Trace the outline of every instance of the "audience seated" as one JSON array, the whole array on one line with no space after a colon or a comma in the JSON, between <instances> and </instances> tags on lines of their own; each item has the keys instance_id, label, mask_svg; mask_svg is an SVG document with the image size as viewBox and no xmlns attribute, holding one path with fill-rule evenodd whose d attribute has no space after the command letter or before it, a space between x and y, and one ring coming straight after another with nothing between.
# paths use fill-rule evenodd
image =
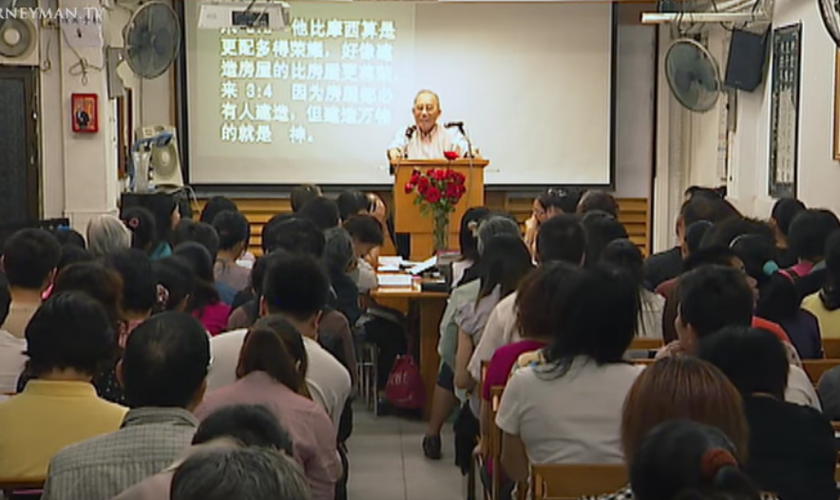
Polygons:
<instances>
[{"instance_id":1,"label":"audience seated","mask_svg":"<svg viewBox=\"0 0 840 500\"><path fill-rule=\"evenodd\" d=\"M349 234L352 240L355 259L355 267L350 273L359 288L360 293L365 294L377 287L377 279L374 267L377 263L371 263L366 260L375 250L383 245L384 241L383 228L379 221L369 215L355 215L344 222L343 227Z\"/></svg>"},{"instance_id":2,"label":"audience seated","mask_svg":"<svg viewBox=\"0 0 840 500\"><path fill-rule=\"evenodd\" d=\"M293 189L290 194L290 203L293 214L299 212L304 205L309 201L322 195L322 192L319 186L312 184L303 184Z\"/></svg>"},{"instance_id":3,"label":"audience seated","mask_svg":"<svg viewBox=\"0 0 840 500\"><path fill-rule=\"evenodd\" d=\"M78 245L65 244L61 246L61 256L57 265L56 270L57 273L72 264L79 262L89 262L95 260L94 255L83 247L76 246ZM48 294L50 290L48 289L43 293Z\"/></svg>"},{"instance_id":4,"label":"audience seated","mask_svg":"<svg viewBox=\"0 0 840 500\"><path fill-rule=\"evenodd\" d=\"M226 500L235 499L312 500L318 497L310 494L302 474L290 459L274 451L258 448L218 448L199 452L191 456L179 466L172 479L171 500Z\"/></svg>"},{"instance_id":5,"label":"audience seated","mask_svg":"<svg viewBox=\"0 0 840 500\"><path fill-rule=\"evenodd\" d=\"M794 285L787 277L778 272L779 268L775 261L776 250L774 242L767 237L755 234L742 234L730 243L730 248L743 261L746 274L755 281L758 291L758 299L755 311L756 316L776 323L783 328L788 337L802 359L815 359L822 358L822 346L818 321L814 315L801 308L801 299L798 295Z\"/></svg>"},{"instance_id":6,"label":"audience seated","mask_svg":"<svg viewBox=\"0 0 840 500\"><path fill-rule=\"evenodd\" d=\"M827 272L825 268L824 256L827 240L830 235L840 229L840 221L834 213L823 209L811 209L800 212L791 223L788 239L789 246L798 260L797 264L783 272L791 278L795 285L800 297L805 297L819 291L825 282Z\"/></svg>"},{"instance_id":7,"label":"audience seated","mask_svg":"<svg viewBox=\"0 0 840 500\"><path fill-rule=\"evenodd\" d=\"M131 247L141 251L151 256L152 253L159 249L161 244L166 244L164 240L157 239L159 238L154 214L144 207L137 206L124 209L121 215L123 224L128 228L131 233ZM185 223L190 223L193 221L185 221ZM112 250L107 253L112 253Z\"/></svg>"},{"instance_id":8,"label":"audience seated","mask_svg":"<svg viewBox=\"0 0 840 500\"><path fill-rule=\"evenodd\" d=\"M619 207L615 198L610 194L601 190L588 190L583 194L578 203L576 209L576 213L582 216L591 211L599 211L607 213L617 219L619 215Z\"/></svg>"},{"instance_id":9,"label":"audience seated","mask_svg":"<svg viewBox=\"0 0 840 500\"><path fill-rule=\"evenodd\" d=\"M191 441L198 422L191 412L201 402L206 386L206 376L210 361L208 336L196 319L184 313L169 312L154 316L137 327L128 340L117 374L131 409L126 415L118 431L90 439L63 449L51 459L42 499L47 500L107 500L168 466L181 454Z\"/></svg>"},{"instance_id":10,"label":"audience seated","mask_svg":"<svg viewBox=\"0 0 840 500\"><path fill-rule=\"evenodd\" d=\"M24 229L10 236L3 247L3 256L0 263L7 286L0 285L8 295L9 301L0 304L3 314L0 323L0 394L10 394L16 392L16 384L26 362L25 354L26 344L24 333L27 324L40 305L42 294L50 285L55 274L61 251L57 241L48 232L38 229Z\"/></svg>"},{"instance_id":11,"label":"audience seated","mask_svg":"<svg viewBox=\"0 0 840 500\"><path fill-rule=\"evenodd\" d=\"M620 444L620 411L630 387L643 368L626 363L623 358L634 336L638 313L638 291L632 279L613 269L597 267L585 272L571 295L564 315L552 315L553 339L546 349L542 360L513 372L503 394L495 421L502 432L502 465L511 479L518 482L528 477L528 464L575 463L620 463L622 459Z\"/></svg>"},{"instance_id":12,"label":"audience seated","mask_svg":"<svg viewBox=\"0 0 840 500\"><path fill-rule=\"evenodd\" d=\"M612 216L605 212L595 210L588 212L582 216L581 223L586 231L587 241L584 263L584 267L592 267L596 265L600 262L603 251L609 243L615 240L628 238L627 232L622 224Z\"/></svg>"},{"instance_id":13,"label":"audience seated","mask_svg":"<svg viewBox=\"0 0 840 500\"><path fill-rule=\"evenodd\" d=\"M676 223L676 232L678 244L669 250L650 255L645 263L645 282L650 289L655 289L660 283L676 277L683 271L681 244L685 237L685 229L695 222L706 220L715 224L739 215L733 207L718 196L693 196L682 204Z\"/></svg>"},{"instance_id":14,"label":"audience seated","mask_svg":"<svg viewBox=\"0 0 840 500\"><path fill-rule=\"evenodd\" d=\"M8 314L0 329L18 339L22 339L27 324L41 303L42 294L52 283L61 254L61 249L56 239L49 232L39 229L24 229L13 234L5 243L0 264L8 282L8 288L11 299Z\"/></svg>"},{"instance_id":15,"label":"audience seated","mask_svg":"<svg viewBox=\"0 0 840 500\"><path fill-rule=\"evenodd\" d=\"M324 231L325 239L323 262L329 277L331 288L331 296L330 305L342 313L347 319L351 325L355 325L361 316L362 312L359 302L359 289L352 277L348 274L355 262L353 244L349 233L341 227L334 227Z\"/></svg>"},{"instance_id":16,"label":"audience seated","mask_svg":"<svg viewBox=\"0 0 840 500\"><path fill-rule=\"evenodd\" d=\"M586 237L585 230L576 216L563 214L548 219L541 227L536 242L538 262L542 264L554 261L568 262L577 265L582 265L585 257ZM517 294L513 293L501 301L493 310L488 318L482 338L476 346L468 367L473 379L480 380L481 363L489 360L498 347L523 339L517 324L515 307Z\"/></svg>"},{"instance_id":17,"label":"audience seated","mask_svg":"<svg viewBox=\"0 0 840 500\"><path fill-rule=\"evenodd\" d=\"M249 285L250 271L237 263L247 250L250 233L249 223L243 214L235 211L224 210L216 215L212 222L212 226L216 230L219 240L218 252L215 257L214 270L214 278L216 283L224 284L232 290L236 292L246 289Z\"/></svg>"},{"instance_id":18,"label":"audience seated","mask_svg":"<svg viewBox=\"0 0 840 500\"><path fill-rule=\"evenodd\" d=\"M130 248L132 247L133 233L120 219L111 215L106 214L94 217L89 221L86 229L86 233L88 248L94 256L100 257L113 252Z\"/></svg>"},{"instance_id":19,"label":"audience seated","mask_svg":"<svg viewBox=\"0 0 840 500\"><path fill-rule=\"evenodd\" d=\"M737 450L730 439L719 429L687 420L672 420L657 427L647 435L632 460L630 470L630 479L634 498L638 500L711 500L715 499L738 500L765 500L776 499L774 495L760 494L758 488L741 467L737 455Z\"/></svg>"},{"instance_id":20,"label":"audience seated","mask_svg":"<svg viewBox=\"0 0 840 500\"><path fill-rule=\"evenodd\" d=\"M86 249L86 243L84 237L78 232L66 226L60 226L49 231L56 239L61 246L67 245L82 249Z\"/></svg>"},{"instance_id":21,"label":"audience seated","mask_svg":"<svg viewBox=\"0 0 840 500\"><path fill-rule=\"evenodd\" d=\"M286 319L303 335L309 362L306 378L313 400L325 408L334 423L338 423L345 404L351 393L351 381L348 371L328 352L321 347L316 340L318 335L318 320L326 304L329 293L329 281L325 271L318 261L307 255L286 254L279 257L267 271L260 306L261 315L280 314ZM236 381L235 371L246 331L239 330L225 333L211 340L211 350L214 361L210 371L209 386L211 390L223 387Z\"/></svg>"},{"instance_id":22,"label":"audience seated","mask_svg":"<svg viewBox=\"0 0 840 500\"><path fill-rule=\"evenodd\" d=\"M769 221L775 232L775 245L777 249L777 261L780 267L784 269L794 266L797 262L796 256L789 247L788 238L791 224L794 218L807 208L804 203L797 199L793 198L780 198L774 203Z\"/></svg>"},{"instance_id":23,"label":"audience seated","mask_svg":"<svg viewBox=\"0 0 840 500\"><path fill-rule=\"evenodd\" d=\"M336 227L340 224L341 220L338 206L335 201L325 197L320 196L310 200L295 213L299 216L310 220L321 230L325 230Z\"/></svg>"},{"instance_id":24,"label":"audience seated","mask_svg":"<svg viewBox=\"0 0 840 500\"><path fill-rule=\"evenodd\" d=\"M204 326L211 335L216 335L225 331L230 313L230 307L221 300L218 288L214 286L213 265L213 258L204 246L196 242L184 242L177 246L174 255L181 257L188 263L196 277L196 284L194 292L188 301L186 311L199 319Z\"/></svg>"},{"instance_id":25,"label":"audience seated","mask_svg":"<svg viewBox=\"0 0 840 500\"><path fill-rule=\"evenodd\" d=\"M731 268L720 266L702 266L681 276L679 287L679 309L676 324L678 340L670 343L657 353L657 358L674 355L695 355L701 340L727 326L755 326L753 315L754 294L743 273ZM796 366L791 366L789 372L790 376L785 396L788 401L820 409L820 402L812 384L803 370ZM789 363L796 362L785 345L790 345L784 342L783 347L788 354Z\"/></svg>"},{"instance_id":26,"label":"audience seated","mask_svg":"<svg viewBox=\"0 0 840 500\"><path fill-rule=\"evenodd\" d=\"M48 462L61 448L95 436L117 430L120 426L127 409L99 398L90 382L100 366L112 356L115 339L114 324L100 303L81 292L54 293L37 311L26 328L26 341L27 369L37 378L29 381L22 393L0 404L0 455L0 479L35 480L46 478Z\"/></svg>"},{"instance_id":27,"label":"audience seated","mask_svg":"<svg viewBox=\"0 0 840 500\"><path fill-rule=\"evenodd\" d=\"M125 326L120 330L119 347L125 348L128 337L137 326L150 317L157 302L157 288L151 260L148 256L139 250L131 249L109 254L104 257L104 264L118 273L122 280L122 299L120 304L121 318Z\"/></svg>"},{"instance_id":28,"label":"audience seated","mask_svg":"<svg viewBox=\"0 0 840 500\"><path fill-rule=\"evenodd\" d=\"M816 410L784 401L789 367L782 343L769 332L743 327L727 328L703 340L699 347L699 356L715 365L724 372L743 395L746 418L750 429L749 452L746 470L758 483L762 490L777 493L781 498L793 500L833 500L838 496L834 479L837 452L834 443L834 432L828 420Z\"/></svg>"},{"instance_id":29,"label":"audience seated","mask_svg":"<svg viewBox=\"0 0 840 500\"><path fill-rule=\"evenodd\" d=\"M525 222L525 242L529 249L534 249L536 244L537 235L540 227L545 221L557 215L564 214L575 214L580 197L580 193L576 191L571 191L560 188L549 188L534 199L531 217Z\"/></svg>"},{"instance_id":30,"label":"audience seated","mask_svg":"<svg viewBox=\"0 0 840 500\"><path fill-rule=\"evenodd\" d=\"M825 280L819 291L811 294L804 298L802 305L804 309L815 315L819 324L821 338L840 338L840 231L836 231L827 238L824 263L826 267Z\"/></svg>"},{"instance_id":31,"label":"audience seated","mask_svg":"<svg viewBox=\"0 0 840 500\"><path fill-rule=\"evenodd\" d=\"M323 408L297 392L305 387L305 365L302 372L298 367L299 361L287 349L283 338L273 329L262 327L252 327L245 336L236 370L237 382L209 393L196 413L201 418L221 407L233 404L257 404L266 406L277 418L289 433L293 443L294 457L301 466L313 493L313 499L332 499L335 491L335 484L341 474L341 468L336 451L336 429ZM284 337L300 335L293 326L281 319ZM302 361L306 364L305 351L301 351Z\"/></svg>"},{"instance_id":32,"label":"audience seated","mask_svg":"<svg viewBox=\"0 0 840 500\"><path fill-rule=\"evenodd\" d=\"M606 245L601 254L601 261L625 270L638 284L640 308L636 335L640 337L662 339L663 335L662 320L665 302L665 298L644 288L643 283L643 274L644 258L638 247L628 239L616 239Z\"/></svg>"},{"instance_id":33,"label":"audience seated","mask_svg":"<svg viewBox=\"0 0 840 500\"><path fill-rule=\"evenodd\" d=\"M425 456L435 460L441 458L441 449L440 432L445 421L457 403L455 396L455 380L456 356L459 334L459 326L456 322L456 313L464 307L477 301L481 287L480 279L469 279L469 275L475 273L476 278L480 278L485 268L482 262L482 255L484 248L493 237L505 235L519 239L519 227L508 217L488 214L486 218L478 221L476 228L476 252L479 257L476 264L467 270L462 280L468 281L454 289L452 293L443 314L440 325L440 338L438 344L438 352L442 361L435 386L429 423L422 444ZM480 379L480 372L478 377L472 377L475 381ZM492 351L488 351L488 359L492 355Z\"/></svg>"},{"instance_id":34,"label":"audience seated","mask_svg":"<svg viewBox=\"0 0 840 500\"><path fill-rule=\"evenodd\" d=\"M195 273L187 260L180 256L173 255L153 262L153 272L156 284L156 298L157 312L167 311L186 312L189 300L195 294L196 280Z\"/></svg>"},{"instance_id":35,"label":"audience seated","mask_svg":"<svg viewBox=\"0 0 840 500\"><path fill-rule=\"evenodd\" d=\"M200 214L199 222L212 225L215 218L218 214L224 211L229 211L238 212L238 207L234 201L224 196L214 196L206 202Z\"/></svg>"},{"instance_id":36,"label":"audience seated","mask_svg":"<svg viewBox=\"0 0 840 500\"><path fill-rule=\"evenodd\" d=\"M490 215L490 210L485 207L470 207L465 212L460 221L459 238L459 250L460 257L458 261L453 262L451 270L451 285L453 289L477 278L478 273L473 273L467 274L467 271L479 263L480 259L477 246L477 230L480 221ZM529 248L534 245L532 243Z\"/></svg>"},{"instance_id":37,"label":"audience seated","mask_svg":"<svg viewBox=\"0 0 840 500\"><path fill-rule=\"evenodd\" d=\"M628 468L633 468L633 459L645 438L654 428L669 421L683 419L711 426L723 432L733 445L732 454L740 460L745 460L748 452L749 431L744 414L742 397L726 376L710 363L691 357L664 358L646 369L637 377L627 396L622 412L621 436L622 448ZM597 500L633 500L634 494L633 489L629 486L614 494L600 496Z\"/></svg>"},{"instance_id":38,"label":"audience seated","mask_svg":"<svg viewBox=\"0 0 840 500\"><path fill-rule=\"evenodd\" d=\"M199 425L192 439L192 446L185 451L182 457L161 472L147 478L116 496L113 500L170 500L170 493L172 478L177 467L187 458L194 453L220 447L255 447L273 450L292 456L293 452L291 439L287 433L279 424L275 416L264 407L256 405L231 405L222 408L207 416Z\"/></svg>"}]
</instances>

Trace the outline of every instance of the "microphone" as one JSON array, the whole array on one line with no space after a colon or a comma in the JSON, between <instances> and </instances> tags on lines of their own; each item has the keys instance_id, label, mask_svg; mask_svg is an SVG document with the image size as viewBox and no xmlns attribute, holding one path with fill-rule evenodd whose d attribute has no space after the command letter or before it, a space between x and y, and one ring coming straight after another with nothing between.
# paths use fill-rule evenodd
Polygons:
<instances>
[{"instance_id":1,"label":"microphone","mask_svg":"<svg viewBox=\"0 0 840 500\"><path fill-rule=\"evenodd\" d=\"M468 149L467 154L469 158L473 158L473 150L470 138L469 137L465 130L463 121L446 122L444 126L446 129L453 128L457 128L461 136L466 140Z\"/></svg>"},{"instance_id":2,"label":"microphone","mask_svg":"<svg viewBox=\"0 0 840 500\"><path fill-rule=\"evenodd\" d=\"M412 125L408 127L407 128L405 134L406 139L410 140L413 136L417 129L416 125Z\"/></svg>"},{"instance_id":3,"label":"microphone","mask_svg":"<svg viewBox=\"0 0 840 500\"><path fill-rule=\"evenodd\" d=\"M464 126L464 122L462 121L458 121L454 122L448 122L443 126L446 128L452 128L454 127L460 129L458 130L462 130Z\"/></svg>"}]
</instances>

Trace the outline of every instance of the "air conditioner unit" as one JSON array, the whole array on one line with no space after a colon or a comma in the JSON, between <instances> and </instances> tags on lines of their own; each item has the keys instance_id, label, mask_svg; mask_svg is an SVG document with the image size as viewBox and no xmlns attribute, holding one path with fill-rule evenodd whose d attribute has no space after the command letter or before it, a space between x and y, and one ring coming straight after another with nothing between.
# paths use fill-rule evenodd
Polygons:
<instances>
[{"instance_id":1,"label":"air conditioner unit","mask_svg":"<svg viewBox=\"0 0 840 500\"><path fill-rule=\"evenodd\" d=\"M282 30L291 24L290 5L282 1L264 0L203 0L200 4L198 27L202 29L247 28Z\"/></svg>"},{"instance_id":2,"label":"air conditioner unit","mask_svg":"<svg viewBox=\"0 0 840 500\"><path fill-rule=\"evenodd\" d=\"M36 19L24 14L14 15L15 10L10 10L3 13L5 18L0 22L0 66L6 65L13 66L40 66L40 29Z\"/></svg>"}]
</instances>

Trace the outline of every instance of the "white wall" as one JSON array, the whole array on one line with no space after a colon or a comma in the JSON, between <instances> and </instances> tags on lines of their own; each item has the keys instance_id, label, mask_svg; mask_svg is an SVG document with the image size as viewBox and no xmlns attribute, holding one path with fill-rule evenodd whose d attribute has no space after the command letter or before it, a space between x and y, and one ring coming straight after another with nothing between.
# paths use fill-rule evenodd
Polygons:
<instances>
[{"instance_id":1,"label":"white wall","mask_svg":"<svg viewBox=\"0 0 840 500\"><path fill-rule=\"evenodd\" d=\"M798 22L802 23L802 57L799 120L798 197L810 206L829 208L840 214L840 198L837 194L840 183L840 165L832 159L832 138L833 130L835 46L824 28L818 10L817 2L798 0L776 0L773 24L778 27ZM770 107L769 81L753 93L739 92L736 128L733 138L729 188L730 199L745 213L759 217L768 217L773 201L768 194L769 125ZM714 165L698 163L692 165L692 179L707 178L715 173ZM713 143L693 144L693 154L698 157L711 157L715 155ZM718 133L717 124L710 123L698 134L713 135Z\"/></svg>"}]
</instances>

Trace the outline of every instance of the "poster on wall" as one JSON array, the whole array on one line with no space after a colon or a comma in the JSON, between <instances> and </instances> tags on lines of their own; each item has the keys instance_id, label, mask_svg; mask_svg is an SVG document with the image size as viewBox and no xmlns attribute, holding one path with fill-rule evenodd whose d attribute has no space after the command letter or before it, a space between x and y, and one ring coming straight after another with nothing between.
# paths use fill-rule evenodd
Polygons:
<instances>
[{"instance_id":1,"label":"poster on wall","mask_svg":"<svg viewBox=\"0 0 840 500\"><path fill-rule=\"evenodd\" d=\"M796 188L798 165L798 142L799 120L800 79L802 27L800 22L792 25L784 26L773 30L772 43L771 95L769 173L769 194L776 198L796 196Z\"/></svg>"}]
</instances>

